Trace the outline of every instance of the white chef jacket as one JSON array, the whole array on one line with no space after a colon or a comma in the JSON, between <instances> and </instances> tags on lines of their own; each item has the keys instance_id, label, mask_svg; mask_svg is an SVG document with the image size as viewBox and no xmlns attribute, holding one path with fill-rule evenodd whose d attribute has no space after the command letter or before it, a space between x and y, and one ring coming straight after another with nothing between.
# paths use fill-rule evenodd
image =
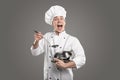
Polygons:
<instances>
[{"instance_id":1,"label":"white chef jacket","mask_svg":"<svg viewBox=\"0 0 120 80\"><path fill-rule=\"evenodd\" d=\"M44 35L44 38L39 41L39 47L35 49L34 50L32 45L31 49L31 53L35 56L39 56L37 55L44 53L44 80L73 80L73 75L72 68L63 69L57 68L56 68L55 64L52 62L50 61L52 60L55 53L57 52L68 51L72 51L72 56L71 60L75 62L76 66L77 69L81 67L85 64L86 60L86 59L83 48L80 43L78 39L77 38L72 36L68 34L64 31L62 32L58 35L55 34L55 32L49 32ZM53 49L52 45L59 45L58 47L54 48Z\"/></svg>"}]
</instances>

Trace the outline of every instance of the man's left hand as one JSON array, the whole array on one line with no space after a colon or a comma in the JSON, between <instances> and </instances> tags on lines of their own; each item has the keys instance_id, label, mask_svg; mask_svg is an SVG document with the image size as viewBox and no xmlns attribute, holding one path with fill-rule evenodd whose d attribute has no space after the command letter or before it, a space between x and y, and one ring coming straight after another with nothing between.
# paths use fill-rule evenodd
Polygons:
<instances>
[{"instance_id":1,"label":"man's left hand","mask_svg":"<svg viewBox=\"0 0 120 80\"><path fill-rule=\"evenodd\" d=\"M55 58L54 59L55 63L57 67L62 68L66 68L66 63L63 63L65 62L59 59Z\"/></svg>"}]
</instances>

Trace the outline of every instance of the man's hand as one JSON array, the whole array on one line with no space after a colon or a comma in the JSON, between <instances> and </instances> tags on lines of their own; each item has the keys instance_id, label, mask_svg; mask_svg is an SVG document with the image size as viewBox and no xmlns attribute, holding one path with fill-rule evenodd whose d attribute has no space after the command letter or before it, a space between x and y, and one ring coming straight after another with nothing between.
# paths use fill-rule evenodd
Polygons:
<instances>
[{"instance_id":1,"label":"man's hand","mask_svg":"<svg viewBox=\"0 0 120 80\"><path fill-rule=\"evenodd\" d=\"M38 47L39 39L40 41L43 37L42 33L40 32L35 31L37 32L34 34L34 40L33 47L34 49Z\"/></svg>"},{"instance_id":2,"label":"man's hand","mask_svg":"<svg viewBox=\"0 0 120 80\"><path fill-rule=\"evenodd\" d=\"M40 32L38 32L34 34L34 39L37 41L41 40L43 37L42 33Z\"/></svg>"},{"instance_id":3,"label":"man's hand","mask_svg":"<svg viewBox=\"0 0 120 80\"><path fill-rule=\"evenodd\" d=\"M75 62L71 61L67 63L66 63L63 61L59 59L55 58L54 59L55 63L57 67L61 68L65 68L63 69L68 68L76 68L76 66Z\"/></svg>"},{"instance_id":4,"label":"man's hand","mask_svg":"<svg viewBox=\"0 0 120 80\"><path fill-rule=\"evenodd\" d=\"M62 68L66 68L66 63L63 63L65 62L59 59L55 58L54 59L55 63L57 67Z\"/></svg>"}]
</instances>

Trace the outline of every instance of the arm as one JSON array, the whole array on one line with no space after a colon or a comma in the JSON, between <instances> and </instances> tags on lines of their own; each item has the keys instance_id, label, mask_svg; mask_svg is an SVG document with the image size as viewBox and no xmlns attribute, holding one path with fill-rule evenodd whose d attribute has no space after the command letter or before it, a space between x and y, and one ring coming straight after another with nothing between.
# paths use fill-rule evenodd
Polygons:
<instances>
[{"instance_id":1,"label":"arm","mask_svg":"<svg viewBox=\"0 0 120 80\"><path fill-rule=\"evenodd\" d=\"M31 51L32 55L36 56L44 52L43 48L44 44L44 40L43 39L42 40L43 36L40 32L36 33L35 32L34 38L35 40L32 46L31 47Z\"/></svg>"},{"instance_id":2,"label":"arm","mask_svg":"<svg viewBox=\"0 0 120 80\"><path fill-rule=\"evenodd\" d=\"M63 61L56 58L54 58L56 66L58 67L65 68L75 68L76 67L75 62L71 61L67 63L63 62Z\"/></svg>"},{"instance_id":3,"label":"arm","mask_svg":"<svg viewBox=\"0 0 120 80\"><path fill-rule=\"evenodd\" d=\"M72 48L73 52L75 55L72 61L75 62L76 67L77 69L80 68L85 64L86 60L86 59L83 47L82 46L77 38L74 39L74 45L73 43Z\"/></svg>"},{"instance_id":4,"label":"arm","mask_svg":"<svg viewBox=\"0 0 120 80\"><path fill-rule=\"evenodd\" d=\"M56 66L58 67L65 68L77 68L77 69L81 67L85 64L86 59L83 48L82 47L78 39L75 38L74 41L71 41L75 43L72 44L72 49L74 54L75 54L74 58L72 59L73 60L67 63L65 63L61 60L56 58L54 58Z\"/></svg>"}]
</instances>

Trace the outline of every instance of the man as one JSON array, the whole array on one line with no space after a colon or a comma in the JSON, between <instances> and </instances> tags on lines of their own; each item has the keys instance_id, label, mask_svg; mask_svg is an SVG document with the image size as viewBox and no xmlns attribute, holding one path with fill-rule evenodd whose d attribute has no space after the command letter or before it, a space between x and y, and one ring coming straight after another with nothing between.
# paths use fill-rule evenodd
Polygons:
<instances>
[{"instance_id":1,"label":"man","mask_svg":"<svg viewBox=\"0 0 120 80\"><path fill-rule=\"evenodd\" d=\"M65 28L66 22L65 23L66 12L64 8L60 6L56 5L54 6L52 6L45 14L45 22L53 27L54 30L55 31L51 32L46 33L43 37L42 33L38 32L35 33L34 38L35 40L31 48L31 51L34 56L38 56L39 54L44 53L44 80L73 80L73 74L72 69L75 68L77 69L81 67L85 64L86 59L85 56L84 51L78 39L77 38L70 35L65 32ZM70 56L70 60L71 61L65 62L63 60L56 58L54 58L54 55L57 53L62 53L64 51L70 51L72 54L71 58Z\"/></svg>"}]
</instances>

